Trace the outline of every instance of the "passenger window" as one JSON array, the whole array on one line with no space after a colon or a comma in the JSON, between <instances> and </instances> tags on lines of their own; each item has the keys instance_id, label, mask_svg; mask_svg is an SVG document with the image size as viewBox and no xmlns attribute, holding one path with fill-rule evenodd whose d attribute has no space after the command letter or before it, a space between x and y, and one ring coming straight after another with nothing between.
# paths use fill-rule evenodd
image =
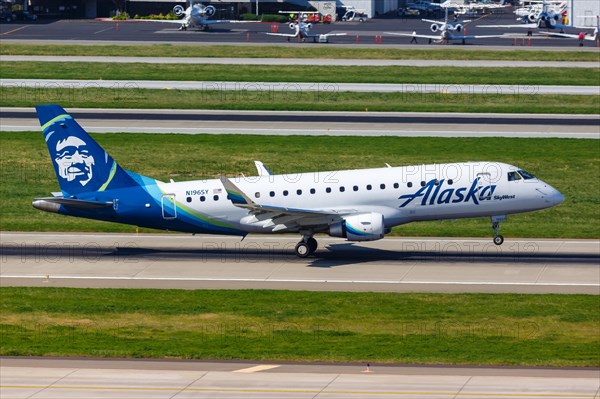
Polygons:
<instances>
[{"instance_id":1,"label":"passenger window","mask_svg":"<svg viewBox=\"0 0 600 399\"><path fill-rule=\"evenodd\" d=\"M340 186L339 190L340 192L344 192L345 191L345 187L344 186Z\"/></svg>"},{"instance_id":2,"label":"passenger window","mask_svg":"<svg viewBox=\"0 0 600 399\"><path fill-rule=\"evenodd\" d=\"M453 183L453 179L449 179L448 182L449 185L452 185Z\"/></svg>"},{"instance_id":3,"label":"passenger window","mask_svg":"<svg viewBox=\"0 0 600 399\"><path fill-rule=\"evenodd\" d=\"M331 191L332 191L330 187L327 187L326 189L326 193L331 193Z\"/></svg>"},{"instance_id":4,"label":"passenger window","mask_svg":"<svg viewBox=\"0 0 600 399\"><path fill-rule=\"evenodd\" d=\"M426 182L425 181L421 181L421 185L423 188L426 184Z\"/></svg>"},{"instance_id":5,"label":"passenger window","mask_svg":"<svg viewBox=\"0 0 600 399\"><path fill-rule=\"evenodd\" d=\"M315 194L316 192L317 191L313 188L311 188L310 191L311 194Z\"/></svg>"},{"instance_id":6,"label":"passenger window","mask_svg":"<svg viewBox=\"0 0 600 399\"><path fill-rule=\"evenodd\" d=\"M356 191L354 192L358 191L359 187L357 186L353 186L353 191Z\"/></svg>"},{"instance_id":7,"label":"passenger window","mask_svg":"<svg viewBox=\"0 0 600 399\"><path fill-rule=\"evenodd\" d=\"M192 200L192 198L191 197L187 197L186 200L189 204Z\"/></svg>"},{"instance_id":8,"label":"passenger window","mask_svg":"<svg viewBox=\"0 0 600 399\"><path fill-rule=\"evenodd\" d=\"M286 190L284 190L283 193L284 196L288 196L289 192Z\"/></svg>"},{"instance_id":9,"label":"passenger window","mask_svg":"<svg viewBox=\"0 0 600 399\"><path fill-rule=\"evenodd\" d=\"M214 195L213 197L214 201L218 201L219 200L219 196L218 195Z\"/></svg>"},{"instance_id":10,"label":"passenger window","mask_svg":"<svg viewBox=\"0 0 600 399\"><path fill-rule=\"evenodd\" d=\"M255 198L260 198L260 192L256 192L255 194Z\"/></svg>"},{"instance_id":11,"label":"passenger window","mask_svg":"<svg viewBox=\"0 0 600 399\"><path fill-rule=\"evenodd\" d=\"M512 172L508 172L508 181L516 181L521 179L521 177L517 172L513 171Z\"/></svg>"},{"instance_id":12,"label":"passenger window","mask_svg":"<svg viewBox=\"0 0 600 399\"><path fill-rule=\"evenodd\" d=\"M399 184L398 183L394 183L393 186L395 189L399 188Z\"/></svg>"},{"instance_id":13,"label":"passenger window","mask_svg":"<svg viewBox=\"0 0 600 399\"><path fill-rule=\"evenodd\" d=\"M301 195L302 194L302 190L300 189L297 190L297 195Z\"/></svg>"},{"instance_id":14,"label":"passenger window","mask_svg":"<svg viewBox=\"0 0 600 399\"><path fill-rule=\"evenodd\" d=\"M408 188L411 188L413 186L412 182L408 182L407 185Z\"/></svg>"},{"instance_id":15,"label":"passenger window","mask_svg":"<svg viewBox=\"0 0 600 399\"><path fill-rule=\"evenodd\" d=\"M386 185L384 184L380 184L380 189L384 190L386 187Z\"/></svg>"},{"instance_id":16,"label":"passenger window","mask_svg":"<svg viewBox=\"0 0 600 399\"><path fill-rule=\"evenodd\" d=\"M367 191L368 190L372 190L372 184L371 186L370 184L366 186Z\"/></svg>"},{"instance_id":17,"label":"passenger window","mask_svg":"<svg viewBox=\"0 0 600 399\"><path fill-rule=\"evenodd\" d=\"M205 196L201 196L200 199L201 202L203 202L207 199L206 198Z\"/></svg>"},{"instance_id":18,"label":"passenger window","mask_svg":"<svg viewBox=\"0 0 600 399\"><path fill-rule=\"evenodd\" d=\"M269 193L270 197L274 197L275 196L275 192L273 191L272 191Z\"/></svg>"}]
</instances>

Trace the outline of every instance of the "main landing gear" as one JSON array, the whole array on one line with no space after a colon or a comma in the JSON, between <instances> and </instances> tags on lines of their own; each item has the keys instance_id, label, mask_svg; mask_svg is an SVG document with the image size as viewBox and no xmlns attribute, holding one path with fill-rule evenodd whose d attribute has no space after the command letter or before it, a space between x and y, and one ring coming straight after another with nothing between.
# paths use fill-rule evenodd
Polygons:
<instances>
[{"instance_id":1,"label":"main landing gear","mask_svg":"<svg viewBox=\"0 0 600 399\"><path fill-rule=\"evenodd\" d=\"M500 222L506 220L506 216L493 216L491 217L492 223L492 228L494 231L494 236L493 241L495 245L502 245L504 241L504 237L501 235L499 233Z\"/></svg>"},{"instance_id":2,"label":"main landing gear","mask_svg":"<svg viewBox=\"0 0 600 399\"><path fill-rule=\"evenodd\" d=\"M318 245L317 240L310 236L304 236L302 240L295 247L295 253L298 257L305 258L309 256L316 251Z\"/></svg>"}]
</instances>

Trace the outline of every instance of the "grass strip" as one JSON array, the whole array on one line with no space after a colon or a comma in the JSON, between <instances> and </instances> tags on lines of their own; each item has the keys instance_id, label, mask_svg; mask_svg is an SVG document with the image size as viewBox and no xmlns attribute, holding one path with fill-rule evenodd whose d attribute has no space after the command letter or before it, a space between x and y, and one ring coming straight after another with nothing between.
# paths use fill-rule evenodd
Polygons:
<instances>
[{"instance_id":1,"label":"grass strip","mask_svg":"<svg viewBox=\"0 0 600 399\"><path fill-rule=\"evenodd\" d=\"M250 176L257 174L252 160L260 159L276 174L377 167L382 167L386 162L394 166L470 161L498 161L520 166L557 188L565 195L565 202L560 206L540 212L510 216L501 228L505 237L600 238L600 196L597 185L589 181L600 172L600 143L596 140L560 139L470 138L343 137L226 135L116 134L93 134L94 138L125 168L165 181L182 181L206 178L216 178L222 173L233 175L240 173ZM68 217L39 211L31 207L31 200L59 189L42 135L38 132L1 132L0 137L0 225L1 230L26 231L82 231L135 232L135 227ZM392 234L408 236L458 236L489 237L491 233L489 219L469 219L452 222L420 222L397 227Z\"/></svg>"},{"instance_id":2,"label":"grass strip","mask_svg":"<svg viewBox=\"0 0 600 399\"><path fill-rule=\"evenodd\" d=\"M39 104L50 103L57 103L66 108L80 107L88 108L196 109L263 110L296 111L366 111L389 112L463 112L577 114L597 114L600 109L600 96L574 95L537 95L526 89L522 93L506 94L490 94L404 93L353 93L337 91L334 86L329 86L322 91L301 93L292 88L268 91L164 90L115 88L109 89L98 88L91 85L87 88L49 88L3 87L0 97L0 107L32 107Z\"/></svg>"},{"instance_id":3,"label":"grass strip","mask_svg":"<svg viewBox=\"0 0 600 399\"><path fill-rule=\"evenodd\" d=\"M531 90L532 86L541 85L598 85L599 68L591 68L583 70L579 68L558 68L540 67L518 68L488 68L462 67L444 68L434 67L376 66L372 67L352 66L327 67L319 66L280 66L260 65L156 64L134 63L130 64L67 62L4 62L0 63L0 77L15 79L49 79L118 80L122 81L137 80L212 81L271 82L358 83L379 83L398 84L402 83L429 84L520 85Z\"/></svg>"},{"instance_id":4,"label":"grass strip","mask_svg":"<svg viewBox=\"0 0 600 399\"><path fill-rule=\"evenodd\" d=\"M315 51L314 47L252 46L229 46L209 45L203 46L179 44L123 45L109 45L39 44L41 45L3 42L0 48L0 55L57 55L80 56L121 56L162 57L273 58L365 59L386 59L397 60L408 59L431 60L504 60L527 61L585 61L589 62L600 61L600 53L593 51L568 51L522 50L511 48L505 50L439 49L411 49L383 48L379 49L367 48L350 48L328 47L326 51Z\"/></svg>"},{"instance_id":5,"label":"grass strip","mask_svg":"<svg viewBox=\"0 0 600 399\"><path fill-rule=\"evenodd\" d=\"M570 295L351 293L347 292L307 292L252 290L224 291L201 290L195 291L171 290L35 288L1 288L0 321L0 355L39 356L86 356L140 358L231 359L353 362L464 364L469 365L570 366L600 367L600 336L598 332L600 296Z\"/></svg>"}]
</instances>

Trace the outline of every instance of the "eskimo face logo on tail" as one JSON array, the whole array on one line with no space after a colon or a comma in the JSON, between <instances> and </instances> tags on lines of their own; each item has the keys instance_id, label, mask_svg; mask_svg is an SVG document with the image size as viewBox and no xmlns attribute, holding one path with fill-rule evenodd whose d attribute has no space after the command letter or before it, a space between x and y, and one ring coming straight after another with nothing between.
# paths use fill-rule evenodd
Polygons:
<instances>
[{"instance_id":1,"label":"eskimo face logo on tail","mask_svg":"<svg viewBox=\"0 0 600 399\"><path fill-rule=\"evenodd\" d=\"M451 204L472 202L476 205L479 205L481 201L491 200L497 185L491 185L485 186L479 185L480 178L478 176L472 183L470 188L464 187L457 188L449 187L449 183L444 187L445 180L438 181L434 179L429 181L416 192L412 194L401 195L398 199L405 200L399 207L402 208L406 206L416 199L422 197L420 206L440 204Z\"/></svg>"},{"instance_id":2,"label":"eskimo face logo on tail","mask_svg":"<svg viewBox=\"0 0 600 399\"><path fill-rule=\"evenodd\" d=\"M55 151L54 161L56 162L59 176L69 182L79 182L83 187L93 179L93 168L95 164L95 160L89 151L87 143L75 136L68 136L66 139L57 141Z\"/></svg>"}]
</instances>

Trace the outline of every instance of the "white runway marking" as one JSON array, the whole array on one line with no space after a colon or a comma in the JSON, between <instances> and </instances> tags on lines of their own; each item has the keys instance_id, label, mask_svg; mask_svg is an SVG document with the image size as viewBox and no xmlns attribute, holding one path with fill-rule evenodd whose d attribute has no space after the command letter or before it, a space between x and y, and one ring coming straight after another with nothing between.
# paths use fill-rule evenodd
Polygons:
<instances>
[{"instance_id":1,"label":"white runway marking","mask_svg":"<svg viewBox=\"0 0 600 399\"><path fill-rule=\"evenodd\" d=\"M264 371L280 367L279 365L258 365L252 367L235 370L232 372L239 373L253 373L257 372Z\"/></svg>"}]
</instances>

